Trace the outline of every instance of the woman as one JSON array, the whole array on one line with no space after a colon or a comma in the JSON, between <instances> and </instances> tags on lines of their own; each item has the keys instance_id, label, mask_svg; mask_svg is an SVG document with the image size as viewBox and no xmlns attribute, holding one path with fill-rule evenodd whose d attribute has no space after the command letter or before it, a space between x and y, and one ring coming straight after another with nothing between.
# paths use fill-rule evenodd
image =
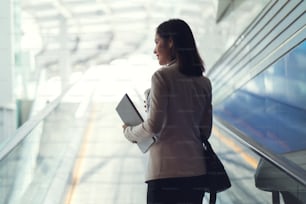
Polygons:
<instances>
[{"instance_id":1,"label":"woman","mask_svg":"<svg viewBox=\"0 0 306 204\"><path fill-rule=\"evenodd\" d=\"M152 145L149 151L149 158L146 179L148 185L147 198L147 204L173 204L179 203L198 204L202 203L204 193L202 185L205 181L206 168L204 160L202 140L210 136L212 124L211 85L210 80L202 75L205 69L201 58L198 52L192 32L187 23L179 19L171 19L160 24L156 30L155 41L156 45L154 51L162 67L153 74L150 95L150 106L147 119L141 124L137 126L131 126L123 125L125 137L132 142L136 142L145 137L150 137L157 135L158 139L154 145Z\"/></svg>"}]
</instances>

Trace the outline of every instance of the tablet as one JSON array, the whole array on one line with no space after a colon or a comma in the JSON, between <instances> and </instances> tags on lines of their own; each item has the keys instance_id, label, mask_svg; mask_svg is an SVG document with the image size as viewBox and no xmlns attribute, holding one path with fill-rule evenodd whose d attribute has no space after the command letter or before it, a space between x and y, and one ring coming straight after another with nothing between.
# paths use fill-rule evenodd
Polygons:
<instances>
[{"instance_id":1,"label":"tablet","mask_svg":"<svg viewBox=\"0 0 306 204\"><path fill-rule=\"evenodd\" d=\"M118 114L123 122L123 123L131 126L135 126L138 125L144 121L141 115L132 101L128 95L129 94L125 94L118 104L116 108L116 110ZM140 141L137 142L137 144L140 150L144 153L146 153L151 146L152 145L155 143L156 139L155 137L150 137L152 138L144 138Z\"/></svg>"},{"instance_id":2,"label":"tablet","mask_svg":"<svg viewBox=\"0 0 306 204\"><path fill-rule=\"evenodd\" d=\"M118 104L116 108L116 110L120 117L123 122L128 125L133 126L137 125L143 122L144 121L141 115L132 101L128 95L129 94L125 94L121 100Z\"/></svg>"}]
</instances>

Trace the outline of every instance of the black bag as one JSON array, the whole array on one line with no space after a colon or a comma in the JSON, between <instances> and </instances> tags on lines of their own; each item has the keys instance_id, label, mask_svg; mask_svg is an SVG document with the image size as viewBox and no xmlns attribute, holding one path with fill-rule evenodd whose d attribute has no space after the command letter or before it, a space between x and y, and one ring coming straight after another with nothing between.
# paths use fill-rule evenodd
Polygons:
<instances>
[{"instance_id":1,"label":"black bag","mask_svg":"<svg viewBox=\"0 0 306 204\"><path fill-rule=\"evenodd\" d=\"M212 148L211 144L206 140L203 141L204 145L204 150L205 160L207 168L207 180L205 186L206 186L205 190L210 193L210 204L212 204L216 202L216 193L219 192L223 191L231 187L231 183L229 178L221 161L216 154Z\"/></svg>"}]
</instances>

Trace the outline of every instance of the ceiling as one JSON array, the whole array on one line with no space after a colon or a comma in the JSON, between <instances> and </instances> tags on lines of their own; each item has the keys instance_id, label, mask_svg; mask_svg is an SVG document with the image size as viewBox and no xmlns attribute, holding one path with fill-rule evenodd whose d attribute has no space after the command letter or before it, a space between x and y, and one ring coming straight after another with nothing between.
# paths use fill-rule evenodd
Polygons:
<instances>
[{"instance_id":1,"label":"ceiling","mask_svg":"<svg viewBox=\"0 0 306 204\"><path fill-rule=\"evenodd\" d=\"M108 63L114 59L126 56L134 53L153 54L154 31L157 25L170 18L181 18L187 21L194 32L200 51L203 55L207 65L211 66L217 59L235 40L249 23L257 16L268 0L218 0L147 0L20 0L22 12L23 35L23 45L24 49L35 51L37 67L48 69L54 72L58 72L62 57L69 57L69 63L75 68L88 66L88 64L101 64Z\"/></svg>"}]
</instances>

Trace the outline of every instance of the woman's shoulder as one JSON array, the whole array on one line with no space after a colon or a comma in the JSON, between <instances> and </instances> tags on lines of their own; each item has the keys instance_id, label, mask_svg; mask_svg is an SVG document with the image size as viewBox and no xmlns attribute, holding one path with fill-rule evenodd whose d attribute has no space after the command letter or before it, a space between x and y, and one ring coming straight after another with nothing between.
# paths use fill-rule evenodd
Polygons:
<instances>
[{"instance_id":1,"label":"woman's shoulder","mask_svg":"<svg viewBox=\"0 0 306 204\"><path fill-rule=\"evenodd\" d=\"M200 77L200 80L198 80L199 85L202 87L207 87L204 89L209 90L211 91L212 87L211 82L209 78L203 75L203 76Z\"/></svg>"},{"instance_id":2,"label":"woman's shoulder","mask_svg":"<svg viewBox=\"0 0 306 204\"><path fill-rule=\"evenodd\" d=\"M154 75L158 75L165 76L172 75L176 73L178 71L177 64L173 64L169 66L164 66L155 71Z\"/></svg>"},{"instance_id":3,"label":"woman's shoulder","mask_svg":"<svg viewBox=\"0 0 306 204\"><path fill-rule=\"evenodd\" d=\"M211 84L211 83L210 79L206 76L203 75L202 77L204 82L205 81L207 83Z\"/></svg>"},{"instance_id":4,"label":"woman's shoulder","mask_svg":"<svg viewBox=\"0 0 306 204\"><path fill-rule=\"evenodd\" d=\"M154 72L151 79L153 83L165 84L165 85L167 84L175 78L174 70L172 68L168 67L164 67L160 68Z\"/></svg>"},{"instance_id":5,"label":"woman's shoulder","mask_svg":"<svg viewBox=\"0 0 306 204\"><path fill-rule=\"evenodd\" d=\"M160 81L165 81L165 78L167 78L167 75L165 71L165 68L161 67L163 68L160 68L153 73L152 78L153 83L158 81L162 82Z\"/></svg>"}]
</instances>

